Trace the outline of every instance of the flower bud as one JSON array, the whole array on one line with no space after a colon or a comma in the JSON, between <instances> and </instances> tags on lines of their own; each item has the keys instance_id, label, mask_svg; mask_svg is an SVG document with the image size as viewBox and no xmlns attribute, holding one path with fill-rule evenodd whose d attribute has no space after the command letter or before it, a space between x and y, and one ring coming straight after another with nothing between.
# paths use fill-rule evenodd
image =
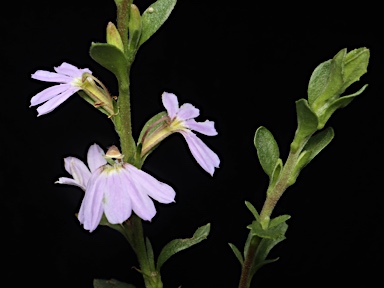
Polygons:
<instances>
[{"instance_id":1,"label":"flower bud","mask_svg":"<svg viewBox=\"0 0 384 288\"><path fill-rule=\"evenodd\" d=\"M106 37L107 43L112 45L116 47L122 51L124 51L124 48L122 40L120 35L115 25L111 22L109 22L107 26L106 33Z\"/></svg>"},{"instance_id":2,"label":"flower bud","mask_svg":"<svg viewBox=\"0 0 384 288\"><path fill-rule=\"evenodd\" d=\"M128 46L130 50L136 50L137 47L140 39L142 27L141 18L140 12L137 6L133 4L131 4L130 14L129 23L129 37Z\"/></svg>"}]
</instances>

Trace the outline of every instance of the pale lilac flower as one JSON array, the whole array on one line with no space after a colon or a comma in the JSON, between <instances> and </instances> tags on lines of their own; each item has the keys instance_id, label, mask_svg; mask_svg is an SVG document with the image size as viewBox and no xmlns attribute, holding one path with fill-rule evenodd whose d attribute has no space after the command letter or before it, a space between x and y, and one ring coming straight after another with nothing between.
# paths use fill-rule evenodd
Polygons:
<instances>
[{"instance_id":1,"label":"pale lilac flower","mask_svg":"<svg viewBox=\"0 0 384 288\"><path fill-rule=\"evenodd\" d=\"M171 93L164 92L162 95L162 102L168 114L169 120L169 127L172 132L179 132L185 139L192 154L200 166L212 176L215 169L219 167L220 161L219 157L199 138L192 131L192 130L208 136L213 136L218 134L214 126L214 122L207 120L204 122L197 122L195 119L200 113L199 109L195 108L192 104L188 103L183 104L180 108L177 97Z\"/></svg>"},{"instance_id":2,"label":"pale lilac flower","mask_svg":"<svg viewBox=\"0 0 384 288\"><path fill-rule=\"evenodd\" d=\"M52 111L65 101L76 92L82 89L82 83L83 85L82 77L83 73L93 74L88 68L80 69L70 64L64 62L59 66L54 68L55 72L51 72L43 70L39 70L32 74L31 77L38 80L49 82L55 82L59 84L50 87L40 92L31 98L31 103L30 107L43 104L37 108L38 116L46 114Z\"/></svg>"},{"instance_id":3,"label":"pale lilac flower","mask_svg":"<svg viewBox=\"0 0 384 288\"><path fill-rule=\"evenodd\" d=\"M79 221L83 225L85 229L91 232L96 229L104 212L109 223L114 224L121 224L131 216L132 210L143 220L150 220L156 215L156 210L152 198L161 203L169 203L174 202L175 192L172 187L157 180L152 176L130 164L121 161L115 160L113 164L108 164L104 157L104 152L97 144L93 144L89 149L87 157L89 170L83 162L73 157L67 157L65 160L65 169L72 175L73 179L62 177L56 183L74 185L83 188L85 193L78 216Z\"/></svg>"}]
</instances>

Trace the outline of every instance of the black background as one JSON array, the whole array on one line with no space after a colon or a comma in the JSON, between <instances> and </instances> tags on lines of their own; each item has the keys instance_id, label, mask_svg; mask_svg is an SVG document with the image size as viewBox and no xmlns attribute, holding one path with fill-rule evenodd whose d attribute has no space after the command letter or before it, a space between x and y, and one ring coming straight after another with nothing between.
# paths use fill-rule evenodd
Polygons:
<instances>
[{"instance_id":1,"label":"black background","mask_svg":"<svg viewBox=\"0 0 384 288\"><path fill-rule=\"evenodd\" d=\"M261 4L256 1L179 1L165 25L141 47L134 63L131 81L133 129L136 138L145 120L163 109L160 94L165 91L177 94L181 103L192 103L201 110L200 121L213 120L219 133L216 137L200 136L221 158L221 166L212 177L199 167L191 155L181 135L172 135L148 158L143 168L160 180L171 184L177 192L176 204L166 205L156 204L158 212L152 223L144 223L145 234L151 239L156 254L170 239L190 237L198 227L211 222L211 232L207 240L174 256L163 266L162 275L165 288L237 287L241 267L228 246L229 241L242 249L252 217L243 203L246 199L261 210L268 179L258 163L253 137L257 128L263 125L273 133L280 147L281 156L284 161L296 128L295 100L306 97L307 84L312 71L318 64L331 58L341 49L370 48L371 56L368 72L353 88L353 92L368 82L368 88L347 107L336 112L327 124L335 129L335 139L301 174L296 184L288 189L276 207L274 215L291 214L287 238L272 250L270 257L281 257L278 261L262 268L254 278L252 287L287 285L302 287L331 283L356 284L364 287L381 280L383 252L382 149L383 118L382 114L384 46L381 20L374 6L337 9L333 6L296 7L291 5ZM29 108L29 98L50 85L30 79L30 75L38 69L51 70L65 61L82 68L87 67L116 94L116 83L112 74L93 61L88 53L91 42L105 42L105 29L108 21L115 21L115 8L113 0L97 2L68 0L64 2L40 1L16 2L3 11L1 50L2 107L1 112L1 148L3 164L1 176L2 244L2 281L12 283L11 287L92 287L93 278L116 279L143 287L141 277L132 267L137 265L133 252L120 234L103 226L90 234L80 226L74 214L78 212L83 192L76 187L54 184L58 177L67 176L63 166L63 158L70 155L85 160L87 148L95 142L105 148L119 142L109 120L76 95L49 114L37 118L36 108ZM136 0L136 4L142 13L153 1Z\"/></svg>"}]
</instances>

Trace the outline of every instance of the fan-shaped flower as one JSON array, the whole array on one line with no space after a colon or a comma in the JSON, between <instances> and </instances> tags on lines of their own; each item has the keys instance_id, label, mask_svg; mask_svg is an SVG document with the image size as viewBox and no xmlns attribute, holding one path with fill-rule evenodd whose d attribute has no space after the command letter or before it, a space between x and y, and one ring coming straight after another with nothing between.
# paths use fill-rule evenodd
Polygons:
<instances>
[{"instance_id":1,"label":"fan-shaped flower","mask_svg":"<svg viewBox=\"0 0 384 288\"><path fill-rule=\"evenodd\" d=\"M65 101L76 92L82 89L83 82L82 77L83 73L93 74L88 68L80 69L70 64L64 62L59 66L54 68L55 72L51 72L43 70L39 70L32 74L32 78L37 80L60 83L45 89L31 98L31 106L42 105L37 108L38 116L46 114L52 111Z\"/></svg>"},{"instance_id":2,"label":"fan-shaped flower","mask_svg":"<svg viewBox=\"0 0 384 288\"><path fill-rule=\"evenodd\" d=\"M82 161L74 157L69 157L65 158L65 170L72 175L73 179L62 177L55 183L74 185L82 188L85 192L78 216L79 221L83 225L85 229L91 232L96 229L104 212L109 223L114 224L118 224L122 223L130 217L133 210L138 216L144 220L150 220L156 215L156 210L152 198L161 203L169 203L174 202L175 192L172 187L159 181L152 176L130 164L117 159L112 164L108 164L105 158L112 154L107 152L106 157L103 151L97 144L93 144L89 149L87 157L89 170ZM110 151L116 151L117 147L111 146Z\"/></svg>"},{"instance_id":3,"label":"fan-shaped flower","mask_svg":"<svg viewBox=\"0 0 384 288\"><path fill-rule=\"evenodd\" d=\"M200 111L190 103L186 103L179 107L178 99L174 94L166 92L162 93L162 101L167 113L165 120L163 125L159 127L156 131L146 137L143 141L142 156L149 151L156 145L169 135L176 132L180 133L185 139L190 150L193 156L200 166L212 176L216 168L219 168L220 160L216 153L211 150L193 131L195 131L205 135L212 136L217 135L217 131L214 127L214 122L207 120L204 122L198 122L194 119L200 115Z\"/></svg>"}]
</instances>

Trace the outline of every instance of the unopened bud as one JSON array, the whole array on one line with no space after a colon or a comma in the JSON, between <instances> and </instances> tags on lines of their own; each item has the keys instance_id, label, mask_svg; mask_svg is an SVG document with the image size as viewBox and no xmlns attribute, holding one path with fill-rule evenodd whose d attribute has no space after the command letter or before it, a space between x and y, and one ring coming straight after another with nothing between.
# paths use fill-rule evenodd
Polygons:
<instances>
[{"instance_id":1,"label":"unopened bud","mask_svg":"<svg viewBox=\"0 0 384 288\"><path fill-rule=\"evenodd\" d=\"M108 44L110 44L116 47L122 51L124 51L124 48L122 40L120 34L117 29L115 25L111 22L109 22L107 26L106 39Z\"/></svg>"}]
</instances>

